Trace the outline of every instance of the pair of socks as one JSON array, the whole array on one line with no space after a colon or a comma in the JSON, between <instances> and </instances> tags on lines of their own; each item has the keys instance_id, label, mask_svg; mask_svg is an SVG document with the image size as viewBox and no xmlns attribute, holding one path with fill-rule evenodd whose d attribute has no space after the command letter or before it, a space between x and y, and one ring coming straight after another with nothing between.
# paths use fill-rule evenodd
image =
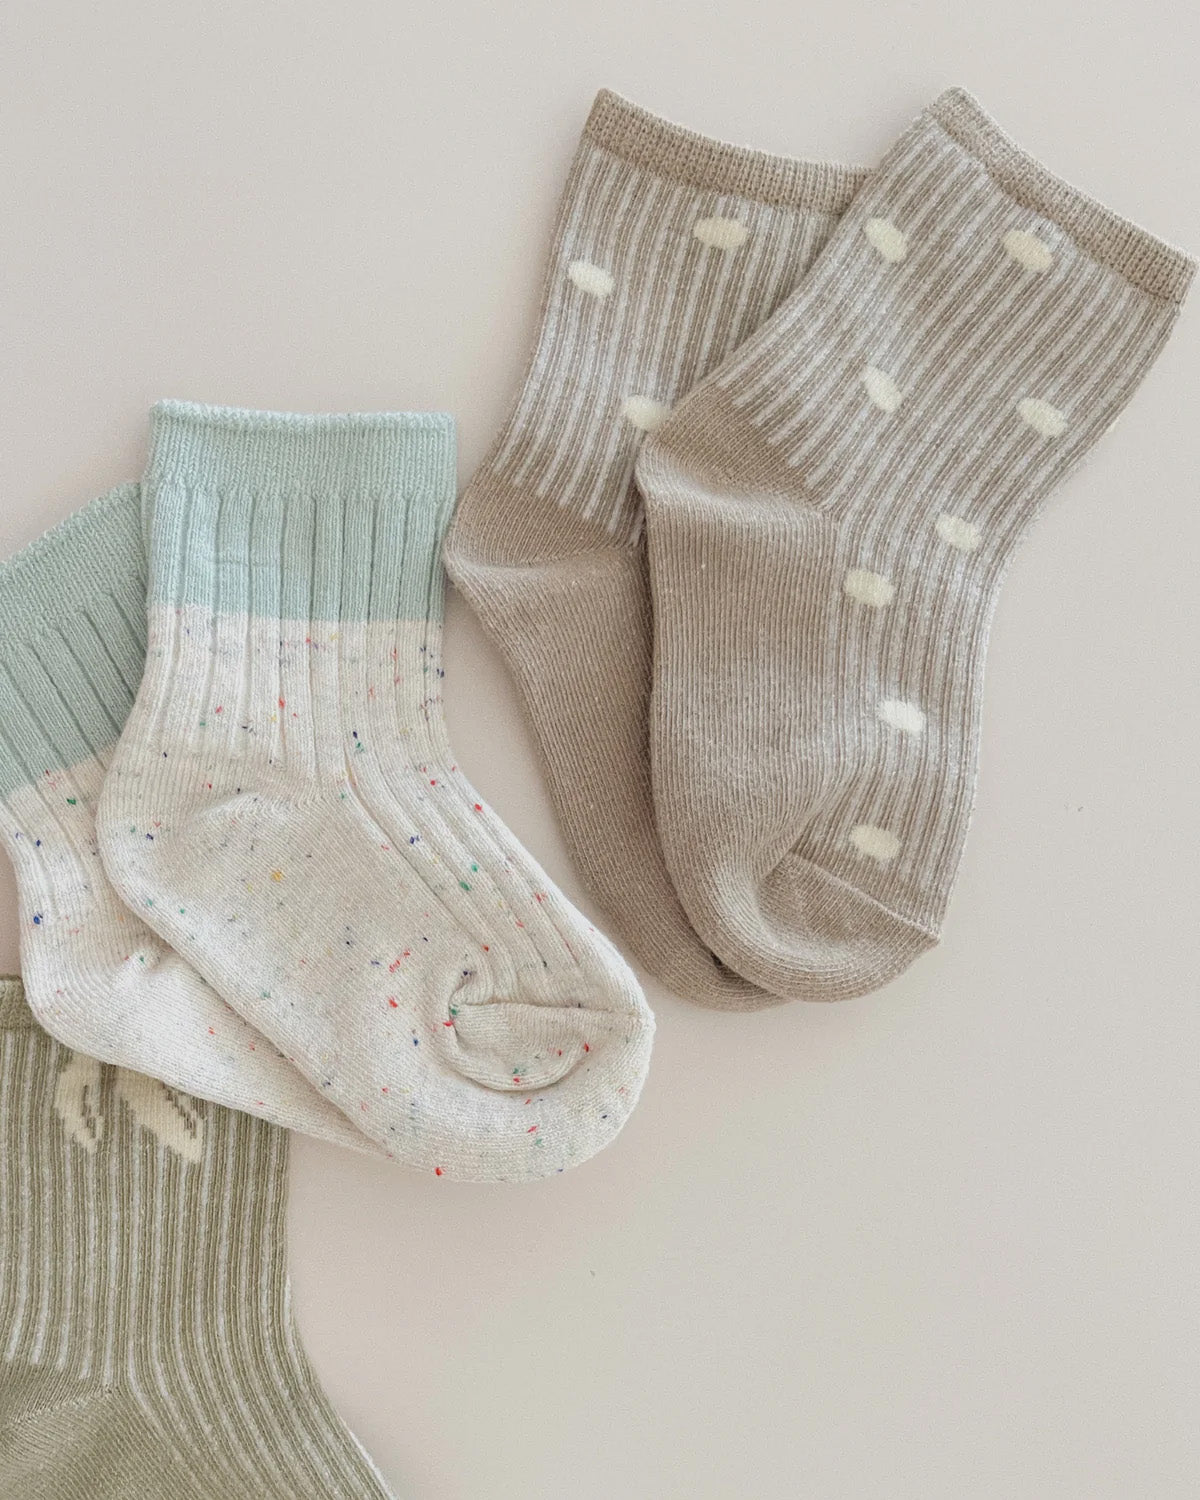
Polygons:
<instances>
[{"instance_id":1,"label":"pair of socks","mask_svg":"<svg viewBox=\"0 0 1200 1500\"><path fill-rule=\"evenodd\" d=\"M17 868L24 978L37 1017L65 1045L219 1103L453 1178L514 1180L550 1175L586 1158L614 1137L636 1101L647 1067L654 1024L634 976L613 948L570 906L477 795L452 759L442 716L440 630L443 585L439 550L455 494L452 421L440 415L298 417L164 403L154 410L146 478L101 498L0 568L0 783L7 845Z\"/></svg>"},{"instance_id":2,"label":"pair of socks","mask_svg":"<svg viewBox=\"0 0 1200 1500\"><path fill-rule=\"evenodd\" d=\"M1005 136L967 93L953 89L924 112L873 171L783 159L701 138L602 92L584 129L555 232L538 340L515 410L461 504L446 547L447 568L502 651L523 693L565 837L584 882L644 967L688 999L729 1009L858 995L890 980L939 939L974 801L987 632L1006 564L1045 496L1117 418L1168 337L1195 270L1190 260L1050 174Z\"/></svg>"},{"instance_id":3,"label":"pair of socks","mask_svg":"<svg viewBox=\"0 0 1200 1500\"><path fill-rule=\"evenodd\" d=\"M219 1500L251 1495L268 1500L384 1500L390 1492L358 1443L329 1405L299 1344L291 1313L286 1258L287 1134L261 1120L186 1096L146 1077L70 1052L38 1026L17 979L0 979L0 1493L14 1500Z\"/></svg>"}]
</instances>

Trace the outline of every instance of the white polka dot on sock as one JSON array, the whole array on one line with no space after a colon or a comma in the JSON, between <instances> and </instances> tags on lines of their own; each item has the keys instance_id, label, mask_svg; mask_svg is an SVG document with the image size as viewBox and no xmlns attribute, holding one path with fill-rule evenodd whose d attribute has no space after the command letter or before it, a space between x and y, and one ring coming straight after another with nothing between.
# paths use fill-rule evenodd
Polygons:
<instances>
[{"instance_id":1,"label":"white polka dot on sock","mask_svg":"<svg viewBox=\"0 0 1200 1500\"><path fill-rule=\"evenodd\" d=\"M626 397L622 404L622 414L632 425L645 432L652 432L665 421L670 414L671 408L667 405L645 396L635 394Z\"/></svg>"},{"instance_id":2,"label":"white polka dot on sock","mask_svg":"<svg viewBox=\"0 0 1200 1500\"><path fill-rule=\"evenodd\" d=\"M895 594L894 586L886 577L870 571L858 569L852 569L847 571L843 581L843 592L852 599L873 608L885 607L891 603Z\"/></svg>"},{"instance_id":3,"label":"white polka dot on sock","mask_svg":"<svg viewBox=\"0 0 1200 1500\"><path fill-rule=\"evenodd\" d=\"M861 374L861 381L871 401L880 409L886 413L891 414L898 408L903 398L903 394L896 382L888 375L874 366L868 365Z\"/></svg>"},{"instance_id":4,"label":"white polka dot on sock","mask_svg":"<svg viewBox=\"0 0 1200 1500\"><path fill-rule=\"evenodd\" d=\"M860 824L852 828L849 835L850 841L859 852L881 863L887 863L894 859L900 850L900 841L892 832L874 825Z\"/></svg>"},{"instance_id":5,"label":"white polka dot on sock","mask_svg":"<svg viewBox=\"0 0 1200 1500\"><path fill-rule=\"evenodd\" d=\"M1054 262L1054 254L1047 244L1031 232L1019 230L1010 230L1002 238L1002 246L1010 258L1027 270L1038 273L1048 271Z\"/></svg>"},{"instance_id":6,"label":"white polka dot on sock","mask_svg":"<svg viewBox=\"0 0 1200 1500\"><path fill-rule=\"evenodd\" d=\"M899 228L887 218L873 217L866 221L863 227L864 234L872 246L885 261L897 263L903 260L907 254L908 246L907 238Z\"/></svg>"},{"instance_id":7,"label":"white polka dot on sock","mask_svg":"<svg viewBox=\"0 0 1200 1500\"><path fill-rule=\"evenodd\" d=\"M982 539L982 533L976 525L964 519L944 512L936 518L935 527L939 537L949 545L963 552L970 552L977 549Z\"/></svg>"},{"instance_id":8,"label":"white polka dot on sock","mask_svg":"<svg viewBox=\"0 0 1200 1500\"><path fill-rule=\"evenodd\" d=\"M894 699L884 699L877 705L877 715L882 721L906 734L917 736L923 734L926 723L926 714L916 705L906 700Z\"/></svg>"},{"instance_id":9,"label":"white polka dot on sock","mask_svg":"<svg viewBox=\"0 0 1200 1500\"><path fill-rule=\"evenodd\" d=\"M610 296L615 287L615 280L608 271L601 267L585 260L574 260L567 268L567 275L577 288L589 295L602 299Z\"/></svg>"},{"instance_id":10,"label":"white polka dot on sock","mask_svg":"<svg viewBox=\"0 0 1200 1500\"><path fill-rule=\"evenodd\" d=\"M697 221L693 227L693 233L696 238L709 247L726 251L735 249L744 244L750 234L747 227L738 220L726 217L713 217Z\"/></svg>"},{"instance_id":11,"label":"white polka dot on sock","mask_svg":"<svg viewBox=\"0 0 1200 1500\"><path fill-rule=\"evenodd\" d=\"M1025 398L1017 402L1016 409L1022 420L1042 436L1048 438L1057 437L1066 431L1068 423L1065 414L1059 409L1047 402L1038 398Z\"/></svg>"}]
</instances>

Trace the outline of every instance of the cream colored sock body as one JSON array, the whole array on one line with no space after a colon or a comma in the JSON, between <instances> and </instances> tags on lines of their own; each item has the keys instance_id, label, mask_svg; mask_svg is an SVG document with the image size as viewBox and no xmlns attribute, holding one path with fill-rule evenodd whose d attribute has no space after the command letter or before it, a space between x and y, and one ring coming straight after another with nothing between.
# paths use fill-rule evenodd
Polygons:
<instances>
[{"instance_id":1,"label":"cream colored sock body","mask_svg":"<svg viewBox=\"0 0 1200 1500\"><path fill-rule=\"evenodd\" d=\"M152 508L150 645L143 683L113 760L100 805L100 844L111 880L126 900L375 1143L404 1162L455 1177L492 1180L546 1176L584 1159L614 1137L637 1100L648 1062L653 1023L633 976L615 951L564 904L532 864L497 858L493 821L460 781L446 787L427 755L445 747L425 722L441 712L429 625L442 603L438 543L454 490L454 441L449 419L427 415L306 418L165 403L155 411L146 489ZM411 761L394 748L407 742L422 748Z\"/></svg>"},{"instance_id":2,"label":"cream colored sock body","mask_svg":"<svg viewBox=\"0 0 1200 1500\"><path fill-rule=\"evenodd\" d=\"M145 661L147 572L137 485L125 485L103 496L0 565L0 630L5 648L0 667L0 799L5 847L16 873L21 951L28 997L42 1025L61 1042L91 1056L161 1078L173 1087L360 1151L378 1149L165 943L121 901L102 865L96 833L96 808L114 746L132 706Z\"/></svg>"}]
</instances>

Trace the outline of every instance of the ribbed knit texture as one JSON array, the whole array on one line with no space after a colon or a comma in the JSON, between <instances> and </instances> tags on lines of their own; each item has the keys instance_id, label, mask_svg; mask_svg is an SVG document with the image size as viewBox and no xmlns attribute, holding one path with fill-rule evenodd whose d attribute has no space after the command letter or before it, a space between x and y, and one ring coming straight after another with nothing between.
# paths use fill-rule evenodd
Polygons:
<instances>
[{"instance_id":1,"label":"ribbed knit texture","mask_svg":"<svg viewBox=\"0 0 1200 1500\"><path fill-rule=\"evenodd\" d=\"M796 293L643 447L637 475L645 497L655 617L654 787L659 826L676 889L699 934L738 972L781 995L839 999L881 985L937 940L962 852L974 796L987 629L1008 557L1046 495L1116 419L1168 337L1195 267L1190 260L1053 177L1004 137L970 96L952 90L917 120L872 175Z\"/></svg>"},{"instance_id":2,"label":"ribbed knit texture","mask_svg":"<svg viewBox=\"0 0 1200 1500\"><path fill-rule=\"evenodd\" d=\"M573 164L554 235L537 343L514 411L460 504L445 553L448 570L503 653L519 685L538 741L556 811L576 868L638 961L681 995L708 1005L738 1009L773 1003L775 999L722 967L693 933L673 891L655 831L648 753L651 617L640 504L631 479L638 446L676 401L763 322L798 283L865 175L858 169L780 158L703 138L603 91L597 98Z\"/></svg>"},{"instance_id":3,"label":"ribbed knit texture","mask_svg":"<svg viewBox=\"0 0 1200 1500\"><path fill-rule=\"evenodd\" d=\"M359 1131L121 902L103 868L96 839L96 807L109 759L132 705L145 658L147 573L137 485L125 485L101 497L0 565L0 832L17 876L21 951L29 998L42 1024L63 1043L96 1057L162 1078L174 1087L356 1149L373 1149Z\"/></svg>"},{"instance_id":4,"label":"ribbed knit texture","mask_svg":"<svg viewBox=\"0 0 1200 1500\"><path fill-rule=\"evenodd\" d=\"M20 980L0 979L0 1492L9 1500L229 1500L246 1495L272 1500L383 1500L390 1492L324 1396L299 1344L291 1315L285 1240L287 1135L262 1121L191 1098L146 1077L72 1053L42 1031L22 998Z\"/></svg>"},{"instance_id":5,"label":"ribbed knit texture","mask_svg":"<svg viewBox=\"0 0 1200 1500\"><path fill-rule=\"evenodd\" d=\"M106 781L100 809L100 844L110 876L124 899L370 1138L402 1162L466 1180L544 1177L586 1158L613 1138L636 1101L647 1067L654 1024L634 978L615 950L574 912L462 779L446 745L440 698L441 540L455 493L453 424L443 415L301 417L167 403L155 409L145 495L153 514L147 670Z\"/></svg>"}]
</instances>

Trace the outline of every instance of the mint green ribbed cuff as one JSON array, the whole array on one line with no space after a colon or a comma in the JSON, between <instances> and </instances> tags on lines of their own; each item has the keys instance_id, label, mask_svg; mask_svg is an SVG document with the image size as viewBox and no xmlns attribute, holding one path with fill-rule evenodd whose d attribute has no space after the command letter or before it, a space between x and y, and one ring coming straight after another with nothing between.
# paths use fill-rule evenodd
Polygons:
<instances>
[{"instance_id":1,"label":"mint green ribbed cuff","mask_svg":"<svg viewBox=\"0 0 1200 1500\"><path fill-rule=\"evenodd\" d=\"M164 402L154 407L145 491L152 505L151 596L154 604L174 608L199 607L221 616L242 615L285 622L410 620L441 617L443 590L440 547L456 496L456 450L453 418L436 412L303 416Z\"/></svg>"},{"instance_id":2,"label":"mint green ribbed cuff","mask_svg":"<svg viewBox=\"0 0 1200 1500\"><path fill-rule=\"evenodd\" d=\"M10 647L18 641L30 641L63 625L96 602L115 597L126 605L136 620L145 617L146 559L140 521L139 485L130 482L112 489L40 536L11 558L0 562L0 645Z\"/></svg>"},{"instance_id":3,"label":"mint green ribbed cuff","mask_svg":"<svg viewBox=\"0 0 1200 1500\"><path fill-rule=\"evenodd\" d=\"M0 565L0 798L102 752L116 742L132 705L144 663L146 646L146 558L141 526L139 486L130 483L101 496Z\"/></svg>"},{"instance_id":4,"label":"mint green ribbed cuff","mask_svg":"<svg viewBox=\"0 0 1200 1500\"><path fill-rule=\"evenodd\" d=\"M0 976L0 1030L21 1030L34 1028L37 1023L25 997L22 980L15 976Z\"/></svg>"},{"instance_id":5,"label":"mint green ribbed cuff","mask_svg":"<svg viewBox=\"0 0 1200 1500\"><path fill-rule=\"evenodd\" d=\"M152 408L147 482L156 483L172 477L216 493L280 491L306 491L336 495L387 491L439 493L454 486L456 450L454 419L445 413L364 413L307 415L238 409L176 401L161 401Z\"/></svg>"}]
</instances>

